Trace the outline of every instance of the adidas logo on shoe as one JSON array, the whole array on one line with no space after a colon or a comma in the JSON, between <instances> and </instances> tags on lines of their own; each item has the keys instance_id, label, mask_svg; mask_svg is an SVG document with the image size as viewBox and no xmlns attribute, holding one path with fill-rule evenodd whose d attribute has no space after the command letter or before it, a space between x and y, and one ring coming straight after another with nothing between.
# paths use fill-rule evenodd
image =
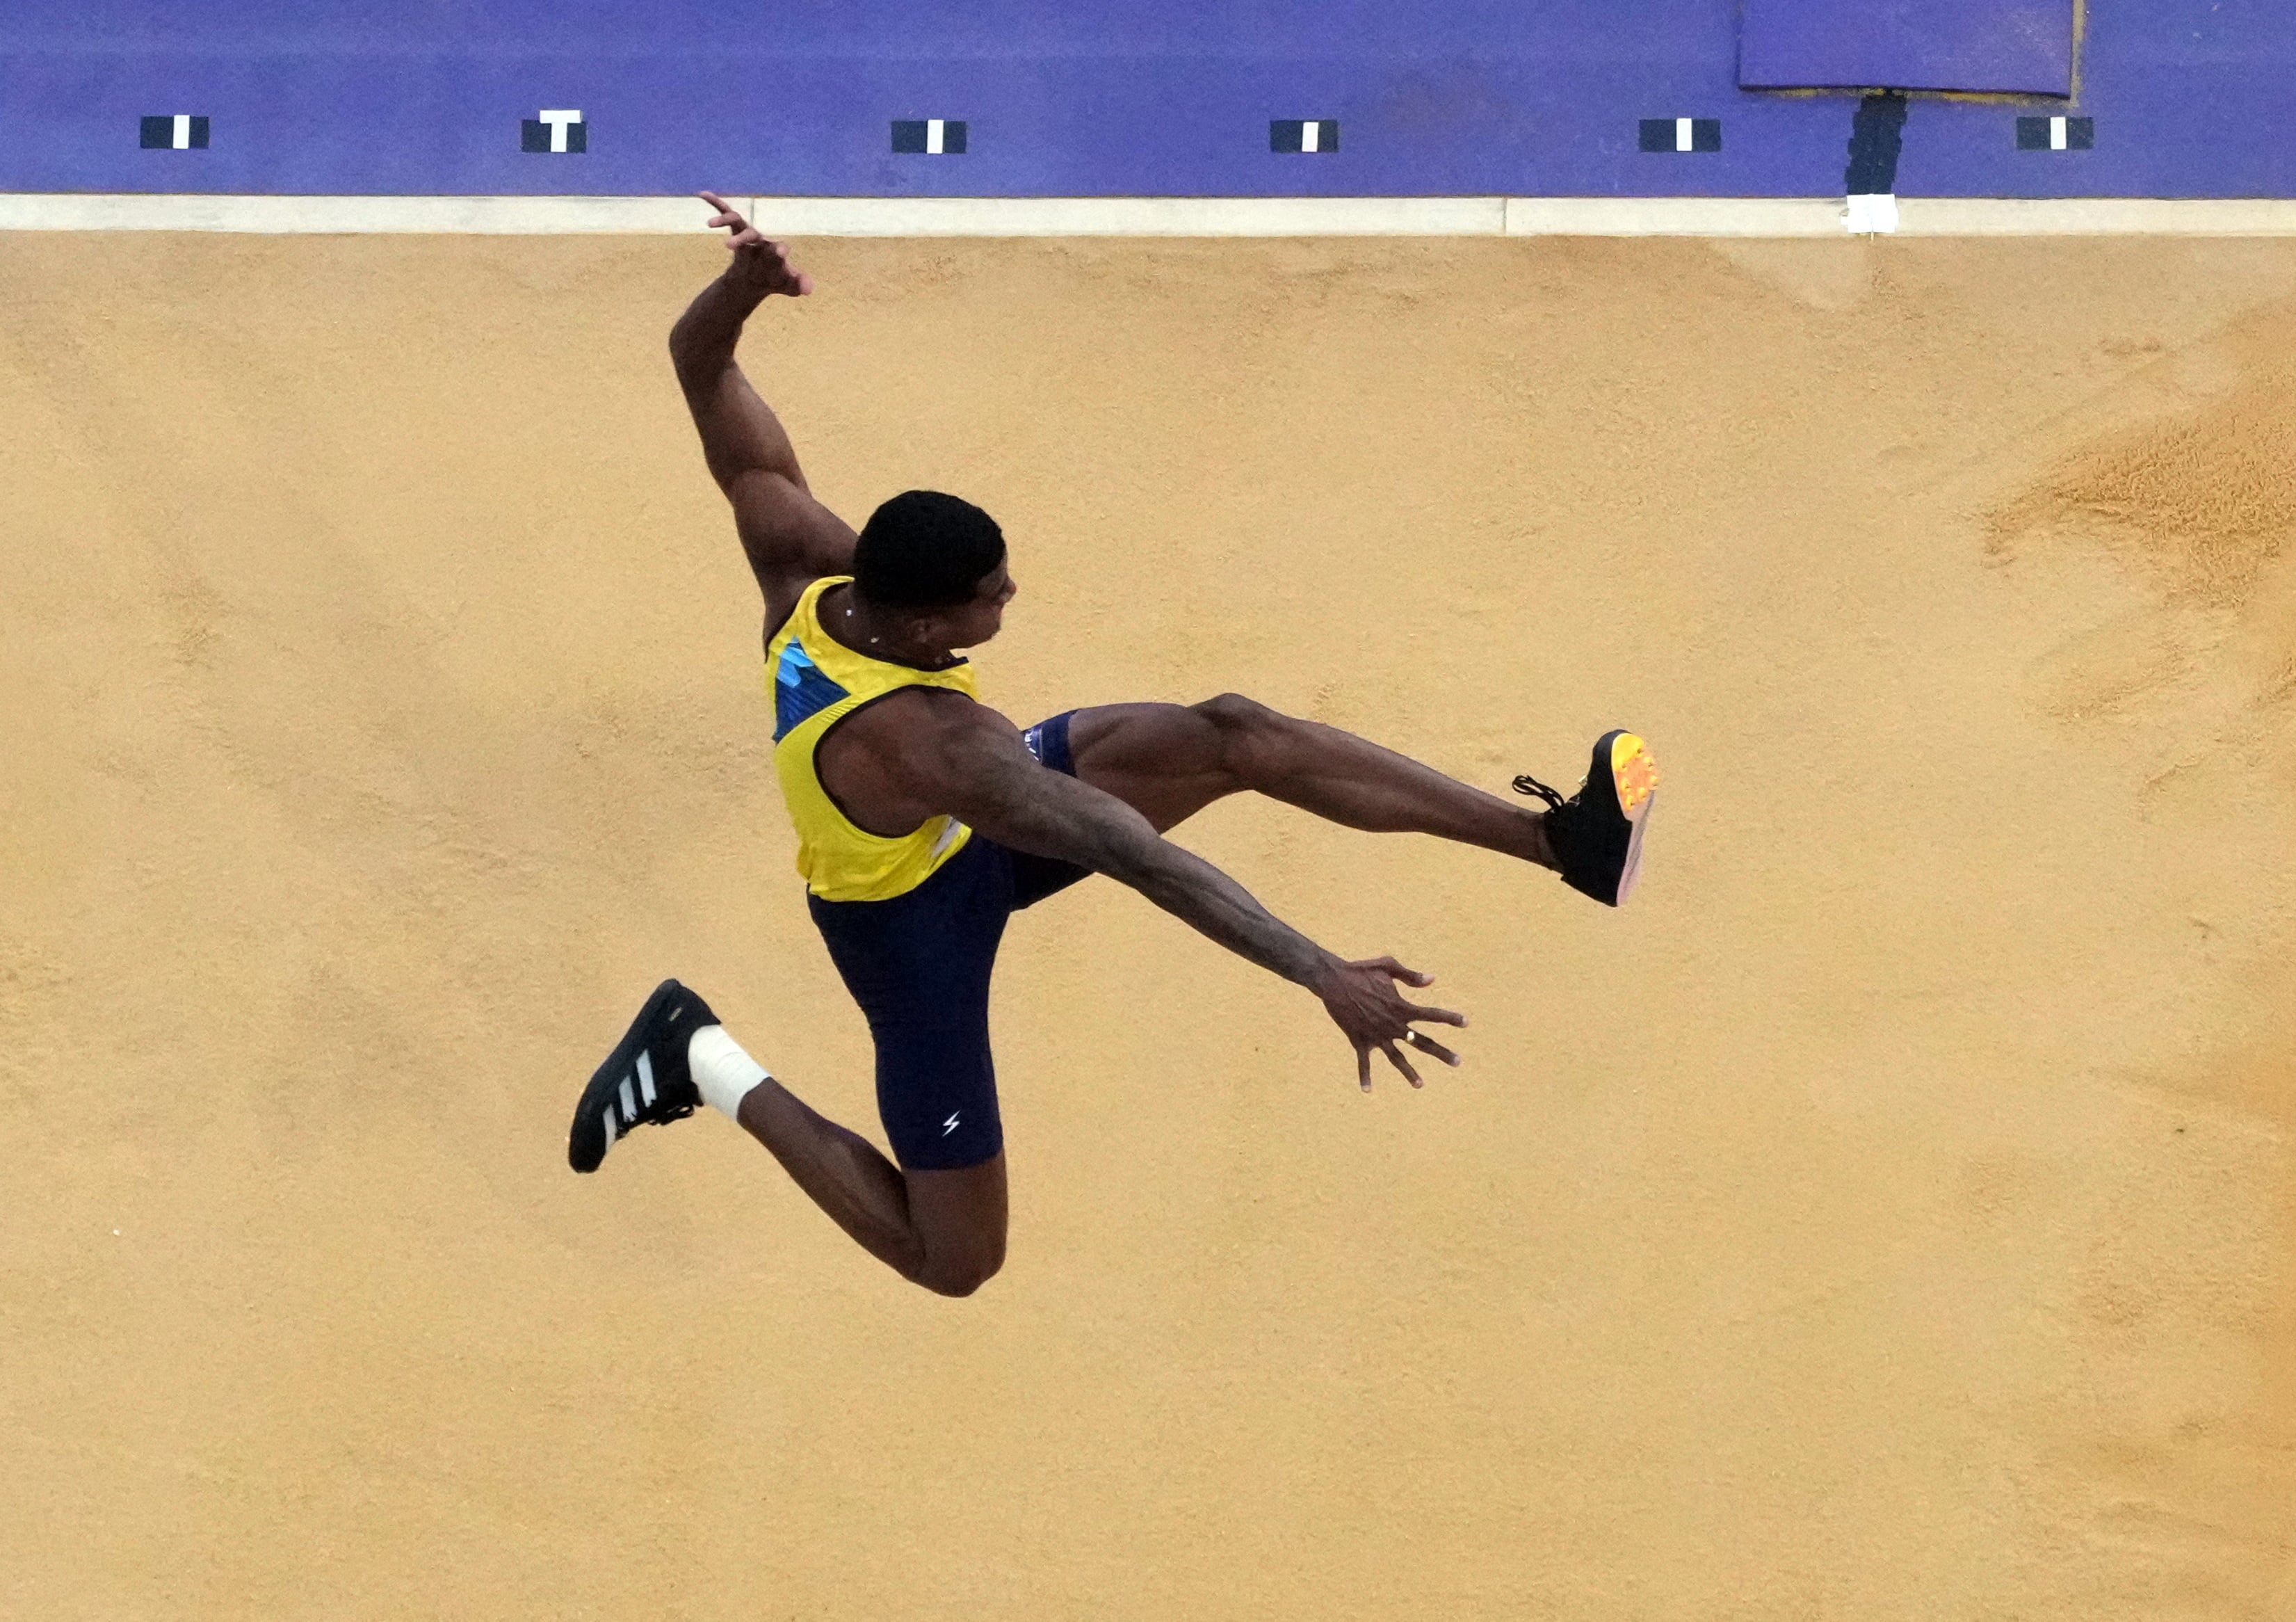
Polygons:
<instances>
[{"instance_id":1,"label":"adidas logo on shoe","mask_svg":"<svg viewBox=\"0 0 2296 1622\"><path fill-rule=\"evenodd\" d=\"M670 1123L691 1115L702 1101L688 1070L687 1048L693 1033L718 1021L702 1000L673 978L657 986L619 1044L592 1076L578 1102L570 1132L569 1163L578 1173L594 1171L612 1145L639 1124Z\"/></svg>"}]
</instances>

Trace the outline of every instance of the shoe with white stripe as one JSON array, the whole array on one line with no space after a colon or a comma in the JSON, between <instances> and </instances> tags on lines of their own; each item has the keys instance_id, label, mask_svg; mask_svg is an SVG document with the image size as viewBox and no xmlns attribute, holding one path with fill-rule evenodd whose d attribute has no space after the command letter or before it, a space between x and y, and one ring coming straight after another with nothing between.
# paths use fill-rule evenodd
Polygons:
<instances>
[{"instance_id":1,"label":"shoe with white stripe","mask_svg":"<svg viewBox=\"0 0 2296 1622\"><path fill-rule=\"evenodd\" d=\"M695 1032L720 1022L701 998L673 978L655 989L616 1049L593 1075L576 1109L570 1133L569 1162L577 1173L594 1172L611 1146L638 1124L673 1123L692 1114L702 1101L688 1071L688 1043Z\"/></svg>"}]
</instances>

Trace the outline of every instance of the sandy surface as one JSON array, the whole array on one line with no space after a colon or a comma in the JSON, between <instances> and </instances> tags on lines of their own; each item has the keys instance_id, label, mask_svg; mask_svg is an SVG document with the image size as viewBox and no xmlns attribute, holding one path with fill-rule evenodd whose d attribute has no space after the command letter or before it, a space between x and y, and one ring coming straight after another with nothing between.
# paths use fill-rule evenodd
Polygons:
<instances>
[{"instance_id":1,"label":"sandy surface","mask_svg":"<svg viewBox=\"0 0 2296 1622\"><path fill-rule=\"evenodd\" d=\"M1238 690L1366 732L1494 787L1520 770L1572 782L1604 725L1644 729L1667 770L1640 895L1615 915L1489 854L1340 832L1262 803L1220 806L1185 836L1332 946L1401 954L1473 1017L1465 1071L1363 1098L1318 1008L1103 882L1016 925L996 1005L1016 1225L1008 1270L971 1301L932 1298L866 1260L720 1118L643 1134L588 1180L562 1162L571 1098L649 985L677 973L813 1102L874 1132L864 1033L806 919L768 761L755 597L665 366L665 329L720 251L694 240L0 237L0 1094L10 1120L0 1282L0 1610L11 1618L2286 1618L2296 1615L2296 248L2234 243L810 243L817 298L771 309L745 354L829 502L852 517L905 484L955 489L1003 518L1022 589L983 687L1024 720L1072 703Z\"/></svg>"}]
</instances>

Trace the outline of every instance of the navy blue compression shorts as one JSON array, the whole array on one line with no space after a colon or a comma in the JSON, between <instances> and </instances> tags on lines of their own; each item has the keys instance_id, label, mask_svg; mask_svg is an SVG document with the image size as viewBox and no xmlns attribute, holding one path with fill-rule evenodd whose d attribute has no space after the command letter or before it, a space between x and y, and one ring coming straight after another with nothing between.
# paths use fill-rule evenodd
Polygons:
<instances>
[{"instance_id":1,"label":"navy blue compression shorts","mask_svg":"<svg viewBox=\"0 0 2296 1622\"><path fill-rule=\"evenodd\" d=\"M958 1169L987 1161L1004 1147L988 1027L989 986L994 962L1008 915L1088 877L1087 868L1009 850L975 831L963 848L914 890L887 901L832 902L808 895L810 911L844 983L866 1017L875 1044L878 1109L898 1161L905 1170ZM1028 729L1024 741L1042 765L1074 777L1067 712Z\"/></svg>"}]
</instances>

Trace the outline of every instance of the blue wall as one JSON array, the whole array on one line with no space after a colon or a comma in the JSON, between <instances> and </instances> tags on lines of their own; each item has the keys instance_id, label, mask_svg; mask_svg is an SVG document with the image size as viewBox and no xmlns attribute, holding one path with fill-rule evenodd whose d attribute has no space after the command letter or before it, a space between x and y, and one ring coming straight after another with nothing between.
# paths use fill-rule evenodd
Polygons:
<instances>
[{"instance_id":1,"label":"blue wall","mask_svg":"<svg viewBox=\"0 0 2296 1622\"><path fill-rule=\"evenodd\" d=\"M1222 0L1187 10L1085 0L794 0L764 6L586 0L542 6L480 0L303 5L282 0L222 0L197 8L151 0L13 1L0 37L0 191L348 193L670 194L709 185L731 192L834 195L1828 195L1841 193L1853 102L1738 90L1738 0ZM1979 103L1917 99L1906 123L1897 189L1906 195L2296 195L2296 0L2089 0L2075 103ZM2092 151L2020 151L2016 117L2069 111L2095 119ZM1719 152L1643 152L1642 119L1719 118ZM520 124L545 109L580 110L586 152L521 152ZM895 153L893 119L964 120L964 155ZM139 119L176 113L209 119L205 150L140 147ZM1271 119L1336 119L1338 152L1272 152Z\"/></svg>"}]
</instances>

